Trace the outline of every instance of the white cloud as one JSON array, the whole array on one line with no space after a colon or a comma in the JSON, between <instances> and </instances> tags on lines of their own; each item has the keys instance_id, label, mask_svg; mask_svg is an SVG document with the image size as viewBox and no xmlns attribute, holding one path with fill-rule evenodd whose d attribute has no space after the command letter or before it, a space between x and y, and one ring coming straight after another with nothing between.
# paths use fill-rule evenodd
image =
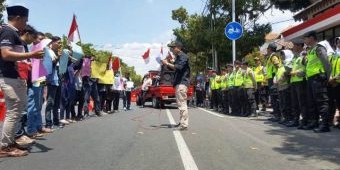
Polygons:
<instances>
[{"instance_id":1,"label":"white cloud","mask_svg":"<svg viewBox=\"0 0 340 170\"><path fill-rule=\"evenodd\" d=\"M172 30L168 30L163 33L155 37L151 40L151 42L144 43L136 42L131 42L123 44L119 44L115 45L108 43L97 48L104 50L111 51L115 55L116 55L122 59L124 63L125 63L129 66L134 66L137 74L142 75L146 73L150 70L156 70L159 68L159 64L156 61L156 57L160 55L161 47L163 47L163 58L165 58L168 52L167 44L172 40L176 39L174 38ZM150 62L147 64L145 64L142 55L146 52L149 47L150 49Z\"/></svg>"},{"instance_id":2,"label":"white cloud","mask_svg":"<svg viewBox=\"0 0 340 170\"><path fill-rule=\"evenodd\" d=\"M286 10L287 11L283 11L276 9L271 9L273 10L269 10L262 15L259 20L259 23L268 23L268 22L272 24L272 31L277 33L281 33L282 31L288 27L293 25L294 26L299 24L301 22L295 22L293 18L294 13L291 12Z\"/></svg>"},{"instance_id":3,"label":"white cloud","mask_svg":"<svg viewBox=\"0 0 340 170\"><path fill-rule=\"evenodd\" d=\"M105 50L112 51L113 54L121 58L125 64L126 63L129 66L134 66L137 74L142 75L146 73L150 70L156 70L159 68L159 64L156 61L156 57L160 55L160 53L162 45L161 43L142 43L134 42L132 43L127 43L123 44L119 47L116 47L111 44L108 44L104 45L102 49ZM146 52L149 47L150 49L150 60L148 64L145 64L142 55ZM166 55L168 51L168 50L164 44L163 47L163 57L164 59Z\"/></svg>"}]
</instances>

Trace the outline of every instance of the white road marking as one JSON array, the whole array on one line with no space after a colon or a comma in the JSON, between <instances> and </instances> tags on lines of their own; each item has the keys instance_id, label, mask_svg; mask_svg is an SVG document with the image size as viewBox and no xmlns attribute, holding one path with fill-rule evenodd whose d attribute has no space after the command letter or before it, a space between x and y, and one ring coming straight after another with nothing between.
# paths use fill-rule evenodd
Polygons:
<instances>
[{"instance_id":1,"label":"white road marking","mask_svg":"<svg viewBox=\"0 0 340 170\"><path fill-rule=\"evenodd\" d=\"M218 114L208 110L201 108L197 108L199 109L215 116L217 116L222 118L226 117L225 116Z\"/></svg>"},{"instance_id":2,"label":"white road marking","mask_svg":"<svg viewBox=\"0 0 340 170\"><path fill-rule=\"evenodd\" d=\"M174 136L179 150L180 154L184 167L185 170L198 170L198 168L195 162L189 149L186 144L184 139L181 134L180 131L176 130L174 131L173 132ZM173 118L170 111L167 108L166 110L167 114L170 124L175 125L176 123Z\"/></svg>"}]
</instances>

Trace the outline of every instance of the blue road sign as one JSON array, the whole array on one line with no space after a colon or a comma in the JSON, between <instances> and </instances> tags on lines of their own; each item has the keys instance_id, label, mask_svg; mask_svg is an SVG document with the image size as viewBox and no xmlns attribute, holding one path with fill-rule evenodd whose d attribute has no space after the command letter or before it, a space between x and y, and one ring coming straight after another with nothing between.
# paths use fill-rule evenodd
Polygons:
<instances>
[{"instance_id":1,"label":"blue road sign","mask_svg":"<svg viewBox=\"0 0 340 170\"><path fill-rule=\"evenodd\" d=\"M225 28L225 35L231 40L235 40L239 39L242 35L243 33L243 29L240 23L236 22L230 22Z\"/></svg>"}]
</instances>

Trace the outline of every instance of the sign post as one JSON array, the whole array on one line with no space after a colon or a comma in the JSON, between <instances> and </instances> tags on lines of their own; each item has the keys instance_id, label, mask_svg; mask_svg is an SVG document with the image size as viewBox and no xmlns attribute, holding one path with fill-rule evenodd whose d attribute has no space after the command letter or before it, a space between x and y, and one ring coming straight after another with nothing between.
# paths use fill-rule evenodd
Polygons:
<instances>
[{"instance_id":1,"label":"sign post","mask_svg":"<svg viewBox=\"0 0 340 170\"><path fill-rule=\"evenodd\" d=\"M233 58L233 64L236 59L236 44L235 40L239 39L242 36L243 32L243 28L240 23L236 22L235 21L235 0L232 0L232 22L229 23L225 28L225 35L226 35L228 39L232 40L232 44Z\"/></svg>"},{"instance_id":2,"label":"sign post","mask_svg":"<svg viewBox=\"0 0 340 170\"><path fill-rule=\"evenodd\" d=\"M236 22L230 22L225 28L225 34L227 37L229 39L233 41L233 63L236 59L236 45L235 40L239 39L242 35L243 33L243 29L240 23Z\"/></svg>"}]
</instances>

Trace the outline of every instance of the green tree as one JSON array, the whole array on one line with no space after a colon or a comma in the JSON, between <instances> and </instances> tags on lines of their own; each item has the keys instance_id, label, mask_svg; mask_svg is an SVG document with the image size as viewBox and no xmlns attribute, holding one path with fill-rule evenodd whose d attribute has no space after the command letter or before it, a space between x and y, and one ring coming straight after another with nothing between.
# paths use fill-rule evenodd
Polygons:
<instances>
[{"instance_id":1,"label":"green tree","mask_svg":"<svg viewBox=\"0 0 340 170\"><path fill-rule=\"evenodd\" d=\"M302 9L307 7L312 4L312 1L310 0L270 0L270 3L274 5L277 8L281 10L288 10L294 12L296 12Z\"/></svg>"},{"instance_id":2,"label":"green tree","mask_svg":"<svg viewBox=\"0 0 340 170\"><path fill-rule=\"evenodd\" d=\"M4 24L3 11L4 11L6 6L5 6L4 2L7 0L0 0L0 24Z\"/></svg>"}]
</instances>

